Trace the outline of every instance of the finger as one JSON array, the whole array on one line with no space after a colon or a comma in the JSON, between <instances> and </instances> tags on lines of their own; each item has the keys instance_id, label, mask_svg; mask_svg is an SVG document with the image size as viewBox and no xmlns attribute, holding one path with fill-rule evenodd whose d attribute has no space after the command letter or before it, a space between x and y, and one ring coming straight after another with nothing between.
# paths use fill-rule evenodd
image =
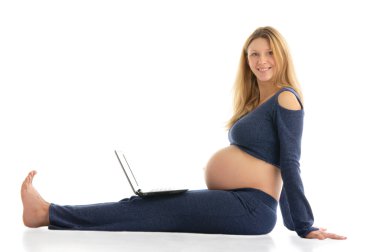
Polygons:
<instances>
[{"instance_id":1,"label":"finger","mask_svg":"<svg viewBox=\"0 0 380 252\"><path fill-rule=\"evenodd\" d=\"M339 235L332 233L327 233L325 234L327 238L339 240L343 240L348 238L347 237Z\"/></svg>"},{"instance_id":2,"label":"finger","mask_svg":"<svg viewBox=\"0 0 380 252\"><path fill-rule=\"evenodd\" d=\"M335 239L340 239L344 238L344 236L336 235L338 234L324 232L323 234L326 238Z\"/></svg>"}]
</instances>

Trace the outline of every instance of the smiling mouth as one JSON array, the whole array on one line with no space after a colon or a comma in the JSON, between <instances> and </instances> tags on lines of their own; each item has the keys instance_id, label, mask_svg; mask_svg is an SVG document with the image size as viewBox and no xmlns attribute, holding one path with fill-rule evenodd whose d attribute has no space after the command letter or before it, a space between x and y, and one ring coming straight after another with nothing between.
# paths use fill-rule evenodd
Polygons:
<instances>
[{"instance_id":1,"label":"smiling mouth","mask_svg":"<svg viewBox=\"0 0 380 252\"><path fill-rule=\"evenodd\" d=\"M268 67L266 68L258 68L256 69L260 72L265 72L271 69L273 67Z\"/></svg>"}]
</instances>

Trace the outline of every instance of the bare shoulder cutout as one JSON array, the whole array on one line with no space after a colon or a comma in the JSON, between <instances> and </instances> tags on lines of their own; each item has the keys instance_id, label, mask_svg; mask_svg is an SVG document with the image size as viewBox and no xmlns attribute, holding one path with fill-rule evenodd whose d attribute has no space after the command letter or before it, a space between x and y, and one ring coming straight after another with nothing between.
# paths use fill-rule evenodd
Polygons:
<instances>
[{"instance_id":1,"label":"bare shoulder cutout","mask_svg":"<svg viewBox=\"0 0 380 252\"><path fill-rule=\"evenodd\" d=\"M288 91L282 91L278 97L278 102L281 107L291 110L301 110L302 108L302 107L296 96L292 92Z\"/></svg>"}]
</instances>

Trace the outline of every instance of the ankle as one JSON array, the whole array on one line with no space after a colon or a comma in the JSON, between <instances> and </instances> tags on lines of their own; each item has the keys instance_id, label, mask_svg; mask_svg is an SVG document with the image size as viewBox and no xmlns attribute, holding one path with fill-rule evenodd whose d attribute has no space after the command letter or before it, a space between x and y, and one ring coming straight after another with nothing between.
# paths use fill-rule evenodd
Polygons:
<instances>
[{"instance_id":1,"label":"ankle","mask_svg":"<svg viewBox=\"0 0 380 252\"><path fill-rule=\"evenodd\" d=\"M43 224L44 226L48 226L50 223L50 219L49 215L50 205L51 205L50 203L46 203L43 208L43 214L44 218L42 219L44 219Z\"/></svg>"}]
</instances>

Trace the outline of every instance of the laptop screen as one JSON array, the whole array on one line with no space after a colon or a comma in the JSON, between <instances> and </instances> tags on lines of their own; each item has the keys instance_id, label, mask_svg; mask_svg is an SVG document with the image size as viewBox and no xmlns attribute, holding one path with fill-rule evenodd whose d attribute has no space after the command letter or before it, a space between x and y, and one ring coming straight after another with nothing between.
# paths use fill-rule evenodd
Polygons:
<instances>
[{"instance_id":1,"label":"laptop screen","mask_svg":"<svg viewBox=\"0 0 380 252\"><path fill-rule=\"evenodd\" d=\"M135 193L140 189L138 184L131 169L123 152L121 151L116 151L115 149L115 153L125 174L132 188L132 189Z\"/></svg>"}]
</instances>

